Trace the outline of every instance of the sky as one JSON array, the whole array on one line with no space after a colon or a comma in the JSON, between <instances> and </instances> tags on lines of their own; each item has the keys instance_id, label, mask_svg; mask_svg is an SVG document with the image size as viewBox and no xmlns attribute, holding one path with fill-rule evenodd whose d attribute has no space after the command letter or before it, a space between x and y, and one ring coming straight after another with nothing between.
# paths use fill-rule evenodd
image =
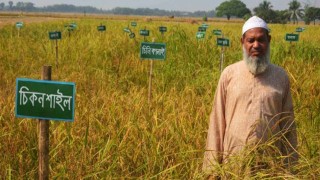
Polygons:
<instances>
[{"instance_id":1,"label":"sky","mask_svg":"<svg viewBox=\"0 0 320 180\"><path fill-rule=\"evenodd\" d=\"M16 2L30 2L34 3L36 7L41 7L56 4L72 4L78 6L92 6L100 9L101 8L105 10L109 10L118 7L141 8L156 8L166 10L174 10L194 12L199 10L204 11L214 10L220 4L227 0L12 0L16 5ZM288 3L293 0L268 0L272 5L274 10L283 10L288 8ZM248 8L252 10L253 8L258 6L263 0L241 0ZM320 7L320 0L298 0L303 8L306 3L316 7ZM0 0L0 2L5 2L7 5L9 0Z\"/></svg>"}]
</instances>

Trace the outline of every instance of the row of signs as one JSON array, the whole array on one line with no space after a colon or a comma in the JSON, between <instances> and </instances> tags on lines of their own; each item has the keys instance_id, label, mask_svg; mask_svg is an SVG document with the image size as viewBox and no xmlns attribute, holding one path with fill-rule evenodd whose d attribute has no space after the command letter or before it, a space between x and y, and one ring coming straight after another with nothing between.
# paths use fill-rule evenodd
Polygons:
<instances>
[{"instance_id":1,"label":"row of signs","mask_svg":"<svg viewBox=\"0 0 320 180\"><path fill-rule=\"evenodd\" d=\"M48 120L52 120L65 121L74 122L75 106L75 83L71 82L48 81L46 80L38 80L22 78L17 78L16 83L15 116L21 118L43 119ZM142 42L140 49L140 58L143 59L161 60L165 60L166 56L166 44L162 43L156 43ZM49 35L53 38L61 37L61 33L56 32Z\"/></svg>"},{"instance_id":2,"label":"row of signs","mask_svg":"<svg viewBox=\"0 0 320 180\"><path fill-rule=\"evenodd\" d=\"M208 27L208 25L206 24L202 24L199 28L198 26L198 31L196 35L196 38L199 39L203 39L205 38L205 34ZM226 47L230 46L230 40L226 38L217 38L217 45L220 46L228 46ZM211 31L213 32L212 33L217 36L221 36L222 35L222 31L219 29L215 29Z\"/></svg>"},{"instance_id":3,"label":"row of signs","mask_svg":"<svg viewBox=\"0 0 320 180\"><path fill-rule=\"evenodd\" d=\"M299 41L299 32L300 33L304 31L306 29L303 27L300 27L296 28L296 31L298 34L292 33L287 33L285 37L285 40L291 42L295 42Z\"/></svg>"}]
</instances>

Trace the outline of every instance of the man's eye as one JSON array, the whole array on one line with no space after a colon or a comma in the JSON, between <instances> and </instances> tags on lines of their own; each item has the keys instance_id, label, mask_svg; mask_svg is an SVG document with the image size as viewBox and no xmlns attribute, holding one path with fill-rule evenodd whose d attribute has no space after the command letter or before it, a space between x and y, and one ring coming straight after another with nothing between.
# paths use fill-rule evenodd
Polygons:
<instances>
[{"instance_id":1,"label":"man's eye","mask_svg":"<svg viewBox=\"0 0 320 180\"><path fill-rule=\"evenodd\" d=\"M254 42L254 39L250 38L251 39L247 39L247 42L252 43Z\"/></svg>"}]
</instances>

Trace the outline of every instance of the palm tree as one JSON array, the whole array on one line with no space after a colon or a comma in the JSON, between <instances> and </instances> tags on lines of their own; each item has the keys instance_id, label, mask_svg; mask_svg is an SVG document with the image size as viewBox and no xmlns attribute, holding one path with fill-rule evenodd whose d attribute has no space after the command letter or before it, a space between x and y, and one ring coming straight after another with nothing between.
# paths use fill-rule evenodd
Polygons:
<instances>
[{"instance_id":1,"label":"palm tree","mask_svg":"<svg viewBox=\"0 0 320 180\"><path fill-rule=\"evenodd\" d=\"M293 24L295 24L295 21L298 25L298 19L303 17L304 15L304 10L299 8L301 7L301 6L300 2L299 2L296 0L292 0L289 4L290 19L294 20L293 21Z\"/></svg>"},{"instance_id":2,"label":"palm tree","mask_svg":"<svg viewBox=\"0 0 320 180\"><path fill-rule=\"evenodd\" d=\"M263 2L259 4L259 8L263 9L261 10L266 10L267 11L273 8L274 7L270 4L272 3L266 0L263 1Z\"/></svg>"},{"instance_id":3,"label":"palm tree","mask_svg":"<svg viewBox=\"0 0 320 180\"><path fill-rule=\"evenodd\" d=\"M272 10L273 6L270 4L272 3L266 0L265 0L261 3L260 3L258 7L254 8L254 11L256 15L263 19L267 22L271 22L274 17L273 18L274 14L274 11Z\"/></svg>"}]
</instances>

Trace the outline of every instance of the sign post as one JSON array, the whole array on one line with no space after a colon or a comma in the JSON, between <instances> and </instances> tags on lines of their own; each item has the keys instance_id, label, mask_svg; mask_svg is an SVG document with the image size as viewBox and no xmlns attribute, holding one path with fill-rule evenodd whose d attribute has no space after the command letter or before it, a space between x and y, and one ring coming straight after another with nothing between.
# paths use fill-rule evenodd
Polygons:
<instances>
[{"instance_id":1,"label":"sign post","mask_svg":"<svg viewBox=\"0 0 320 180\"><path fill-rule=\"evenodd\" d=\"M23 22L17 22L16 25L16 27L18 31L18 37L20 37L20 30L23 26Z\"/></svg>"},{"instance_id":2,"label":"sign post","mask_svg":"<svg viewBox=\"0 0 320 180\"><path fill-rule=\"evenodd\" d=\"M141 30L140 31L140 35L144 36L144 41L146 41L146 36L149 36L149 30L146 30L146 26L145 29Z\"/></svg>"},{"instance_id":3,"label":"sign post","mask_svg":"<svg viewBox=\"0 0 320 180\"><path fill-rule=\"evenodd\" d=\"M304 31L304 28L300 27L298 27L297 29L296 27L296 32L298 32L299 33Z\"/></svg>"},{"instance_id":4,"label":"sign post","mask_svg":"<svg viewBox=\"0 0 320 180\"><path fill-rule=\"evenodd\" d=\"M198 32L206 32L207 28L202 26L198 27Z\"/></svg>"},{"instance_id":5,"label":"sign post","mask_svg":"<svg viewBox=\"0 0 320 180\"><path fill-rule=\"evenodd\" d=\"M212 31L213 34L217 36L221 36L222 35L222 31L218 29L216 29Z\"/></svg>"},{"instance_id":6,"label":"sign post","mask_svg":"<svg viewBox=\"0 0 320 180\"><path fill-rule=\"evenodd\" d=\"M101 24L100 26L97 26L97 30L101 32L106 31L106 26Z\"/></svg>"},{"instance_id":7,"label":"sign post","mask_svg":"<svg viewBox=\"0 0 320 180\"><path fill-rule=\"evenodd\" d=\"M55 45L56 51L56 67L58 67L58 39L61 39L61 32L56 31L54 32L49 32L49 39L51 40L55 40L55 41L56 47Z\"/></svg>"},{"instance_id":8,"label":"sign post","mask_svg":"<svg viewBox=\"0 0 320 180\"><path fill-rule=\"evenodd\" d=\"M151 93L152 87L152 83L153 65L153 60L165 60L166 56L166 44L162 43L154 43L154 39L152 43L144 42L141 43L140 52L140 58L143 59L150 59L150 68L149 79L148 98L148 103L150 106L151 102L152 92Z\"/></svg>"},{"instance_id":9,"label":"sign post","mask_svg":"<svg viewBox=\"0 0 320 180\"><path fill-rule=\"evenodd\" d=\"M50 173L49 166L49 133L50 121L39 119L38 128L39 126L39 136L38 134L39 140L38 144L39 146L39 152L38 156L39 162L39 179L44 180L50 179L49 178L49 171ZM51 66L44 66L42 70L42 79L45 80L51 80Z\"/></svg>"},{"instance_id":10,"label":"sign post","mask_svg":"<svg viewBox=\"0 0 320 180\"><path fill-rule=\"evenodd\" d=\"M124 32L129 33L129 37L132 39L133 38L135 38L135 33L130 30L129 27L127 27L123 29Z\"/></svg>"},{"instance_id":11,"label":"sign post","mask_svg":"<svg viewBox=\"0 0 320 180\"><path fill-rule=\"evenodd\" d=\"M299 34L287 33L285 37L286 41L289 41L291 44L291 42L295 42L299 41Z\"/></svg>"},{"instance_id":12,"label":"sign post","mask_svg":"<svg viewBox=\"0 0 320 180\"><path fill-rule=\"evenodd\" d=\"M163 38L164 37L164 33L167 32L167 27L163 26L160 26L159 29L160 33L161 31L162 37Z\"/></svg>"},{"instance_id":13,"label":"sign post","mask_svg":"<svg viewBox=\"0 0 320 180\"><path fill-rule=\"evenodd\" d=\"M67 27L68 33L70 38L71 34L71 31L73 31L77 28L77 24L75 22L71 23L64 26Z\"/></svg>"},{"instance_id":14,"label":"sign post","mask_svg":"<svg viewBox=\"0 0 320 180\"><path fill-rule=\"evenodd\" d=\"M39 136L39 140L38 145L39 151L38 155L39 163L39 176L38 174L40 180L48 180L50 172L49 165L49 131L50 123L49 119L53 118L52 119L68 121L73 121L74 117L74 107L75 87L74 83L63 83L55 82L51 81L51 66L43 66L42 71L42 80L35 80L18 78L16 81L16 100L15 113L16 117L29 118L40 119L38 120Z\"/></svg>"},{"instance_id":15,"label":"sign post","mask_svg":"<svg viewBox=\"0 0 320 180\"><path fill-rule=\"evenodd\" d=\"M106 26L101 24L98 26L97 25L97 29L100 33L100 39L102 36L102 32L106 31Z\"/></svg>"},{"instance_id":16,"label":"sign post","mask_svg":"<svg viewBox=\"0 0 320 180\"><path fill-rule=\"evenodd\" d=\"M204 39L205 37L205 32L197 32L196 37L199 41L199 39Z\"/></svg>"},{"instance_id":17,"label":"sign post","mask_svg":"<svg viewBox=\"0 0 320 180\"><path fill-rule=\"evenodd\" d=\"M131 26L134 27L138 26L137 25L137 22L131 22Z\"/></svg>"},{"instance_id":18,"label":"sign post","mask_svg":"<svg viewBox=\"0 0 320 180\"><path fill-rule=\"evenodd\" d=\"M217 44L218 46L222 46L221 52L220 65L220 71L222 74L224 59L224 47L227 46L227 48L230 44L230 43L229 39L223 38L217 38Z\"/></svg>"}]
</instances>

